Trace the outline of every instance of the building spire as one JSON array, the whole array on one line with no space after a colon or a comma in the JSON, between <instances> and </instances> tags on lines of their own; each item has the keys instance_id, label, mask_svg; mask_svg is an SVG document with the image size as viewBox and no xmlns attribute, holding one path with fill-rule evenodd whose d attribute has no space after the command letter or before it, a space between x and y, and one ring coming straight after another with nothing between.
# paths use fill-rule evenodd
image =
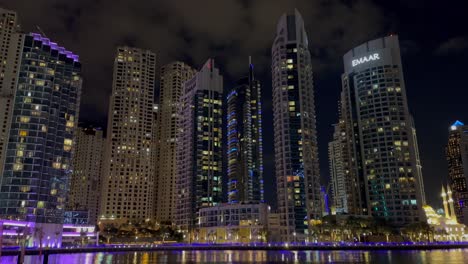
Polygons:
<instances>
[{"instance_id":1,"label":"building spire","mask_svg":"<svg viewBox=\"0 0 468 264\"><path fill-rule=\"evenodd\" d=\"M455 213L453 200L452 196L452 192L449 185L447 185L447 191L448 197L448 201L451 213L450 212L450 217L456 218L456 214Z\"/></svg>"},{"instance_id":2,"label":"building spire","mask_svg":"<svg viewBox=\"0 0 468 264\"><path fill-rule=\"evenodd\" d=\"M442 191L441 196L443 200L444 211L445 213L445 218L449 219L450 218L447 202L447 194L446 194L444 186L442 184Z\"/></svg>"}]
</instances>

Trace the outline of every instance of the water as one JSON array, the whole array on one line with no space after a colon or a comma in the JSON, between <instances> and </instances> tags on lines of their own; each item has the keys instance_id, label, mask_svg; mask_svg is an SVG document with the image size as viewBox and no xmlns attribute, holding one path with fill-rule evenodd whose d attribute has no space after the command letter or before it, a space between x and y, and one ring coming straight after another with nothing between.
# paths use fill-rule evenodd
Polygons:
<instances>
[{"instance_id":1,"label":"water","mask_svg":"<svg viewBox=\"0 0 468 264\"><path fill-rule=\"evenodd\" d=\"M350 263L377 263L381 264L390 263L438 263L448 264L457 263L467 263L463 260L468 260L468 249L453 249L449 250L388 250L366 251L362 250L348 251L273 251L236 251L232 250L192 251L175 250L171 251L143 252L101 253L67 254L53 255L49 256L49 264L71 264L75 263L84 264L138 264L161 263L235 263L243 262L262 263L276 263L280 262L295 263L341 263L345 262ZM25 263L32 264L37 264L42 263L38 256L26 256ZM16 257L5 256L1 258L1 263L17 263Z\"/></svg>"}]
</instances>

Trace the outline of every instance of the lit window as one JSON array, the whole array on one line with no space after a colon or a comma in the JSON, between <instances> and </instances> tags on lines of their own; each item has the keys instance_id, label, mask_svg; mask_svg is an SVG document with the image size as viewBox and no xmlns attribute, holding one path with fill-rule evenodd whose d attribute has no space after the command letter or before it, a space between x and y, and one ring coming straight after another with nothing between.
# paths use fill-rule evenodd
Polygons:
<instances>
[{"instance_id":1,"label":"lit window","mask_svg":"<svg viewBox=\"0 0 468 264\"><path fill-rule=\"evenodd\" d=\"M23 137L27 136L28 132L25 130L20 130L19 135Z\"/></svg>"},{"instance_id":2,"label":"lit window","mask_svg":"<svg viewBox=\"0 0 468 264\"><path fill-rule=\"evenodd\" d=\"M21 116L20 118L20 122L24 123L28 123L30 121L30 117L26 116Z\"/></svg>"},{"instance_id":3,"label":"lit window","mask_svg":"<svg viewBox=\"0 0 468 264\"><path fill-rule=\"evenodd\" d=\"M15 171L19 171L23 170L23 164L21 163L15 163L13 166L13 170Z\"/></svg>"}]
</instances>

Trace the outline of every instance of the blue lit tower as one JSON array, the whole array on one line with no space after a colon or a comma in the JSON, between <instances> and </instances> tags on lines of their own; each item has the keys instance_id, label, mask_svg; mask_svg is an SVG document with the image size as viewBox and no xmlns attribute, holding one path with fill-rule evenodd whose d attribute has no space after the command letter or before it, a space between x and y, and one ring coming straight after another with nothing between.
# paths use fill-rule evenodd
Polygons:
<instances>
[{"instance_id":1,"label":"blue lit tower","mask_svg":"<svg viewBox=\"0 0 468 264\"><path fill-rule=\"evenodd\" d=\"M227 100L227 146L228 168L227 172L228 180L228 202L233 203L244 202L248 201L253 202L264 202L263 191L263 160L262 137L261 87L260 82L254 78L253 64L250 62L248 76L240 79L235 87L228 93Z\"/></svg>"},{"instance_id":2,"label":"blue lit tower","mask_svg":"<svg viewBox=\"0 0 468 264\"><path fill-rule=\"evenodd\" d=\"M349 176L356 176L353 180L355 189L359 191L359 201L356 205L362 209L360 214L369 214L374 217L383 218L395 225L400 226L423 221L425 216L421 207L425 204L423 182L419 154L413 120L409 111L400 53L398 37L393 35L367 42L354 48L345 54L343 58L345 71L342 77L342 83L341 114L347 128L344 133L349 137L347 141L351 146L347 149L352 152L348 159L356 162L346 169L355 172Z\"/></svg>"},{"instance_id":3,"label":"blue lit tower","mask_svg":"<svg viewBox=\"0 0 468 264\"><path fill-rule=\"evenodd\" d=\"M322 210L318 156L312 64L304 22L299 12L295 10L294 12L282 15L278 23L276 36L272 48L272 74L274 125L274 138L278 210L280 215L281 235L283 241L307 241L309 232L309 224L322 217Z\"/></svg>"},{"instance_id":4,"label":"blue lit tower","mask_svg":"<svg viewBox=\"0 0 468 264\"><path fill-rule=\"evenodd\" d=\"M9 135L4 170L1 180L0 193L0 216L4 218L31 222L54 240L51 244L59 245L62 227L66 196L71 169L71 164L78 114L82 80L81 75L81 65L77 56L38 34L32 33L24 37L17 89L15 95L12 120Z\"/></svg>"},{"instance_id":5,"label":"blue lit tower","mask_svg":"<svg viewBox=\"0 0 468 264\"><path fill-rule=\"evenodd\" d=\"M468 179L468 126L459 121L457 121L450 126L448 141L446 148L446 157L448 165L448 182L453 194L455 214L457 218L458 222L466 224L468 221L468 189L467 185Z\"/></svg>"}]
</instances>

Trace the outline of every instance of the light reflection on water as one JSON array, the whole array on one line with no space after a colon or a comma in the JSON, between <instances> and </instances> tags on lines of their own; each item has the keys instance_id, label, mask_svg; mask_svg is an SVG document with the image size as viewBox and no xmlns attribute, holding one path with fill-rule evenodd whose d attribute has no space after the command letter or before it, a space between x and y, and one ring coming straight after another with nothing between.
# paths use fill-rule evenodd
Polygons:
<instances>
[{"instance_id":1,"label":"light reflection on water","mask_svg":"<svg viewBox=\"0 0 468 264\"><path fill-rule=\"evenodd\" d=\"M49 255L49 264L71 264L75 263L86 264L139 264L162 263L237 263L241 262L264 263L277 262L300 263L310 262L321 263L334 263L338 262L359 263L440 263L447 264L464 263L464 260L468 259L468 249L454 249L450 250L427 250L421 251L409 250L387 251L389 250L366 251L357 250L355 251L285 251L268 251L256 250L249 251L227 250L185 251L181 250L146 252L94 253ZM38 256L26 256L25 263L30 264L42 263ZM1 258L1 263L17 263L17 257L5 256Z\"/></svg>"}]
</instances>

